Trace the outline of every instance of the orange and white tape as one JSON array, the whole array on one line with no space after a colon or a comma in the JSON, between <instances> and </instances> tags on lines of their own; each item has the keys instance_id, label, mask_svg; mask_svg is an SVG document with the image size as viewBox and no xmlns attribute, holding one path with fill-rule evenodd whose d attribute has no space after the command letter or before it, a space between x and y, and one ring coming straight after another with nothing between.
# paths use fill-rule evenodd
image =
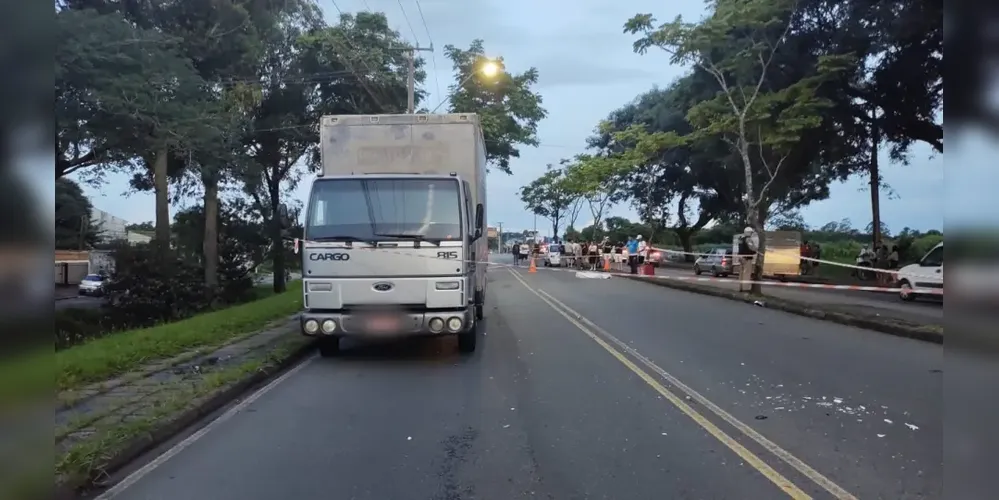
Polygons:
<instances>
[{"instance_id":1,"label":"orange and white tape","mask_svg":"<svg viewBox=\"0 0 999 500\"><path fill-rule=\"evenodd\" d=\"M859 286L847 285L835 285L787 282L763 280L742 280L710 277L655 275L633 275L628 273L598 270L598 272L620 277L630 277L639 276L650 279L657 279L681 281L706 282L713 281L738 284L759 284L765 286L796 288L858 291L875 292L900 293L904 289L896 287ZM402 251L395 249L368 247L354 247L354 249L376 251L380 253L437 260L433 256ZM522 268L527 264L521 265L504 264L495 262L461 259L462 262L480 264L493 267L508 268ZM919 288L906 290L911 293L931 295L943 295L942 289ZM577 269L569 267L544 267L538 266L536 270L547 272L577 272ZM296 246L304 249L304 241L296 240Z\"/></svg>"}]
</instances>

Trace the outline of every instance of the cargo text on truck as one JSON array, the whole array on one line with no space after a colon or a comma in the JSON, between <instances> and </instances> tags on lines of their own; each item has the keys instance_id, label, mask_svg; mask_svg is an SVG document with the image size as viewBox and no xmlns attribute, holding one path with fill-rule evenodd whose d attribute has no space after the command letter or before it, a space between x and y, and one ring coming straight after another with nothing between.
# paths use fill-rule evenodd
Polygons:
<instances>
[{"instance_id":1,"label":"cargo text on truck","mask_svg":"<svg viewBox=\"0 0 999 500\"><path fill-rule=\"evenodd\" d=\"M337 354L343 337L428 336L457 335L460 352L474 352L486 294L486 266L475 263L486 258L488 250L484 229L486 198L486 155L481 128L476 114L393 115L344 115L323 117L320 128L322 170L311 186L302 244L304 309L300 319L303 334L320 338L320 352L324 357Z\"/></svg>"}]
</instances>

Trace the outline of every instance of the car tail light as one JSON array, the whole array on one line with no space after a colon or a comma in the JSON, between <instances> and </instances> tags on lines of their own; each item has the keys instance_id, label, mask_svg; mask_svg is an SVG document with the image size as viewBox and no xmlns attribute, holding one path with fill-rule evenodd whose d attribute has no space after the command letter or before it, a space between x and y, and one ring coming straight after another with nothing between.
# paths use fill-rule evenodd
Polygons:
<instances>
[{"instance_id":1,"label":"car tail light","mask_svg":"<svg viewBox=\"0 0 999 500\"><path fill-rule=\"evenodd\" d=\"M721 260L721 266L723 267L727 266L727 259L723 257Z\"/></svg>"}]
</instances>

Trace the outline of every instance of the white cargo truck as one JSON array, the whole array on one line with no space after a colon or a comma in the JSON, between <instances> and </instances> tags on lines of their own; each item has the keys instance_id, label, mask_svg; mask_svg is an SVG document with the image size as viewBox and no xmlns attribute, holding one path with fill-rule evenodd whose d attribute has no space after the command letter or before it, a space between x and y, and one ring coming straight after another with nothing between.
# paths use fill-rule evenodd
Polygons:
<instances>
[{"instance_id":1,"label":"white cargo truck","mask_svg":"<svg viewBox=\"0 0 999 500\"><path fill-rule=\"evenodd\" d=\"M303 276L304 310L300 320L303 334L320 338L320 355L328 357L338 354L342 338L457 335L460 352L475 351L479 323L484 314L488 244L484 231L486 212L486 150L477 114L407 115L353 115L323 116L320 127L322 170L311 186L301 249Z\"/></svg>"}]
</instances>

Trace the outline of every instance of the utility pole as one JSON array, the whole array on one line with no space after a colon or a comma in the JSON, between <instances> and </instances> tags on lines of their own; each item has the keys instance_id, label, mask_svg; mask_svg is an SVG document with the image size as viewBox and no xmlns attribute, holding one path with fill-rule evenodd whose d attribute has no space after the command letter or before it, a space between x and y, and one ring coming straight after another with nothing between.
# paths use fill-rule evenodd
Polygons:
<instances>
[{"instance_id":1,"label":"utility pole","mask_svg":"<svg viewBox=\"0 0 999 500\"><path fill-rule=\"evenodd\" d=\"M498 244L497 247L498 253L503 253L503 248L502 244L503 238L503 222L498 222L498 227L497 240Z\"/></svg>"},{"instance_id":2,"label":"utility pole","mask_svg":"<svg viewBox=\"0 0 999 500\"><path fill-rule=\"evenodd\" d=\"M422 47L418 46L395 49L407 51L408 72L407 91L407 114L413 114L415 111L415 54L417 51L426 52L434 52L433 44L429 47Z\"/></svg>"}]
</instances>

